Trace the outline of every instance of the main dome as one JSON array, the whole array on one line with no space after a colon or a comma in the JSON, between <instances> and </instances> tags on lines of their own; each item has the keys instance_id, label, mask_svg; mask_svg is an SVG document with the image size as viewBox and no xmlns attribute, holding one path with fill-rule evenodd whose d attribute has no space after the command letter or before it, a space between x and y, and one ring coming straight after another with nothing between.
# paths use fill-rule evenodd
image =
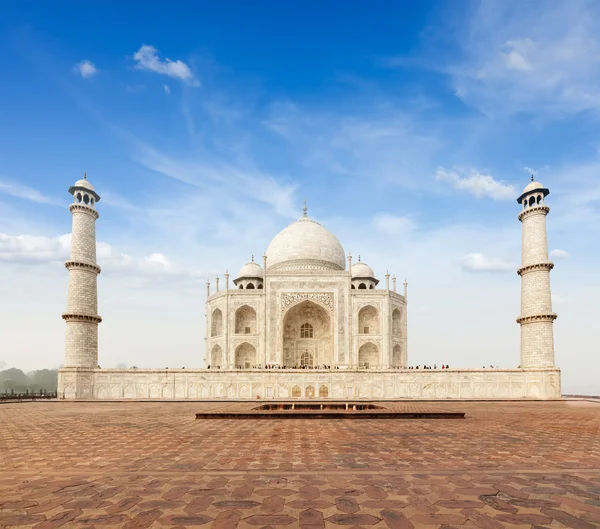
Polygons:
<instances>
[{"instance_id":1,"label":"main dome","mask_svg":"<svg viewBox=\"0 0 600 529\"><path fill-rule=\"evenodd\" d=\"M267 269L272 271L328 270L345 270L345 251L337 238L320 224L305 215L285 228L274 237L266 250L267 264Z\"/></svg>"}]
</instances>

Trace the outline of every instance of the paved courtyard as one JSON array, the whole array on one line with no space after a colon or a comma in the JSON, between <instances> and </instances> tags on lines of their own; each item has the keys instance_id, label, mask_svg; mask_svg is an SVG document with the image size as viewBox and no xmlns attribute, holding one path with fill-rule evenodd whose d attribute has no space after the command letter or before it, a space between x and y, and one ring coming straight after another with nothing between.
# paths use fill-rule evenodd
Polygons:
<instances>
[{"instance_id":1,"label":"paved courtyard","mask_svg":"<svg viewBox=\"0 0 600 529\"><path fill-rule=\"evenodd\" d=\"M197 411L251 407L257 403L71 403L60 402L0 404L0 527L219 527L369 527L386 528L437 527L551 527L592 528L600 526L600 404L583 401L562 402L496 403L382 403L399 410L462 410L468 414L465 420L222 420L199 421L193 418Z\"/></svg>"}]
</instances>

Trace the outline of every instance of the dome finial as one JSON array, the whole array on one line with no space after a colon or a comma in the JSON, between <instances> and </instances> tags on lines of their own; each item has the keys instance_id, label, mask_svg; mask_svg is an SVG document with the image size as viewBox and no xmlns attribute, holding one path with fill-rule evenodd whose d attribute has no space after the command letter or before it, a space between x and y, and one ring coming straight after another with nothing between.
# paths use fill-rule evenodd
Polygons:
<instances>
[{"instance_id":1,"label":"dome finial","mask_svg":"<svg viewBox=\"0 0 600 529\"><path fill-rule=\"evenodd\" d=\"M252 254L251 258L251 262L254 262L254 255Z\"/></svg>"},{"instance_id":2,"label":"dome finial","mask_svg":"<svg viewBox=\"0 0 600 529\"><path fill-rule=\"evenodd\" d=\"M361 262L361 257L359 253L358 258L358 262Z\"/></svg>"},{"instance_id":3,"label":"dome finial","mask_svg":"<svg viewBox=\"0 0 600 529\"><path fill-rule=\"evenodd\" d=\"M304 200L303 215L305 217L307 217L307 204L306 199Z\"/></svg>"},{"instance_id":4,"label":"dome finial","mask_svg":"<svg viewBox=\"0 0 600 529\"><path fill-rule=\"evenodd\" d=\"M531 174L531 179L532 183L534 180L534 176L535 175Z\"/></svg>"},{"instance_id":5,"label":"dome finial","mask_svg":"<svg viewBox=\"0 0 600 529\"><path fill-rule=\"evenodd\" d=\"M84 179L88 180L87 179L87 176L85 170L84 172Z\"/></svg>"}]
</instances>

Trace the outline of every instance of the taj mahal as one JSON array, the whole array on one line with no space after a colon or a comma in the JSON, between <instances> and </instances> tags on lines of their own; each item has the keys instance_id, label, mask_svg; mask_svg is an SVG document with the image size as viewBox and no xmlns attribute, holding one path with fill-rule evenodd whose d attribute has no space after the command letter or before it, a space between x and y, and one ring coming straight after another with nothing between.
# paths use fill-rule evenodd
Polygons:
<instances>
[{"instance_id":1,"label":"taj mahal","mask_svg":"<svg viewBox=\"0 0 600 529\"><path fill-rule=\"evenodd\" d=\"M97 208L100 197L86 176L68 189L74 200L70 206L73 222L70 259L65 263L69 275L67 310L62 316L66 323L66 345L64 366L59 373L59 399L155 399L194 400L227 399L233 400L264 399L541 399L560 398L560 370L554 365L553 314L550 289L550 272L554 265L548 259L546 227L548 189L532 179L517 199L519 206L518 219L522 224L522 263L517 272L521 278L521 313L517 320L521 327L520 365L510 369L452 369L408 370L407 282L398 293L396 278L386 273L383 284L360 255L355 263L335 235L309 216L305 205L302 216L273 237L259 264L253 257L230 282L229 274L206 286L206 331L203 369L103 369L99 368L98 327L103 319L98 315L96 246L95 225L99 215Z\"/></svg>"},{"instance_id":2,"label":"taj mahal","mask_svg":"<svg viewBox=\"0 0 600 529\"><path fill-rule=\"evenodd\" d=\"M308 217L305 205L303 216L276 235L267 248L262 267L253 261L243 265L231 289L225 275L225 289L212 293L207 285L206 363L212 368L246 369L264 366L290 368L349 368L382 369L406 367L406 286L404 295L397 294L390 286L388 273L385 288L379 289L373 270L361 260L353 264L351 255L346 256L339 240L319 223Z\"/></svg>"}]
</instances>

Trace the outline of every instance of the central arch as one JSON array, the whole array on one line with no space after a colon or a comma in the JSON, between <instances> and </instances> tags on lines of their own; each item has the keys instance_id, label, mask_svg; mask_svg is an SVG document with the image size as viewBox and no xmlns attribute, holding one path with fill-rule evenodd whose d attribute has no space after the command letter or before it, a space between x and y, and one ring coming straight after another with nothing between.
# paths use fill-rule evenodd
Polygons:
<instances>
[{"instance_id":1,"label":"central arch","mask_svg":"<svg viewBox=\"0 0 600 529\"><path fill-rule=\"evenodd\" d=\"M282 347L283 355L282 362L285 367L304 366L332 365L333 351L333 343L331 327L331 319L328 311L316 303L306 300L294 306L287 311L283 319L283 340Z\"/></svg>"}]
</instances>

